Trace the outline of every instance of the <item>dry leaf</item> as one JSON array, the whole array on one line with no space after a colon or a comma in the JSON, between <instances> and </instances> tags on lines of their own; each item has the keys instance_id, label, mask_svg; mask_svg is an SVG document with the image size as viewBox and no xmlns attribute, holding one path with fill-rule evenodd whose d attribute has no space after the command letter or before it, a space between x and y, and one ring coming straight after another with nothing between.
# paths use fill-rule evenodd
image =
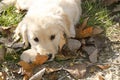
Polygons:
<instances>
[{"instance_id":1,"label":"dry leaf","mask_svg":"<svg viewBox=\"0 0 120 80\"><path fill-rule=\"evenodd\" d=\"M91 73L93 73L97 70L96 66L93 65L88 67L88 71Z\"/></svg>"},{"instance_id":2,"label":"dry leaf","mask_svg":"<svg viewBox=\"0 0 120 80\"><path fill-rule=\"evenodd\" d=\"M48 56L44 55L37 54L36 59L35 57L35 61L31 62L36 65L40 65L44 63L48 60Z\"/></svg>"},{"instance_id":3,"label":"dry leaf","mask_svg":"<svg viewBox=\"0 0 120 80\"><path fill-rule=\"evenodd\" d=\"M3 72L0 72L0 80L6 80L7 73Z\"/></svg>"},{"instance_id":4,"label":"dry leaf","mask_svg":"<svg viewBox=\"0 0 120 80\"><path fill-rule=\"evenodd\" d=\"M6 52L5 46L4 45L0 45L0 60L4 60L4 56Z\"/></svg>"},{"instance_id":5,"label":"dry leaf","mask_svg":"<svg viewBox=\"0 0 120 80\"><path fill-rule=\"evenodd\" d=\"M120 11L120 5L118 5L114 8L113 12L117 12ZM118 16L118 18L119 18L119 17Z\"/></svg>"},{"instance_id":6,"label":"dry leaf","mask_svg":"<svg viewBox=\"0 0 120 80\"><path fill-rule=\"evenodd\" d=\"M23 80L27 80L32 76L33 72L34 71L32 71L35 66L36 65L30 64L24 61L20 61L18 64L22 67L22 71L24 72L20 72L24 75Z\"/></svg>"},{"instance_id":7,"label":"dry leaf","mask_svg":"<svg viewBox=\"0 0 120 80\"><path fill-rule=\"evenodd\" d=\"M24 76L23 80L27 80L31 77L33 73L33 68L34 70L35 66L40 65L47 61L48 60L48 56L37 54L39 53L35 53L37 52L32 49L31 49L24 51L21 56L21 60L23 60L18 63L18 64L24 69L20 71L24 74ZM28 63L31 62L33 63ZM32 59L31 60L31 58L32 58Z\"/></svg>"},{"instance_id":8,"label":"dry leaf","mask_svg":"<svg viewBox=\"0 0 120 80\"><path fill-rule=\"evenodd\" d=\"M87 23L89 18L87 18L83 21L82 25L81 25L77 28L76 29L76 38L83 38L91 36L89 35L92 34L92 27L88 28L90 27L86 28L87 27Z\"/></svg>"},{"instance_id":9,"label":"dry leaf","mask_svg":"<svg viewBox=\"0 0 120 80\"><path fill-rule=\"evenodd\" d=\"M38 72L29 79L30 80L41 80L41 79L44 74L46 70L44 67L43 69Z\"/></svg>"},{"instance_id":10,"label":"dry leaf","mask_svg":"<svg viewBox=\"0 0 120 80\"><path fill-rule=\"evenodd\" d=\"M56 61L66 60L70 58L66 57L61 53L60 53L56 55L55 58Z\"/></svg>"},{"instance_id":11,"label":"dry leaf","mask_svg":"<svg viewBox=\"0 0 120 80\"><path fill-rule=\"evenodd\" d=\"M98 79L101 80L105 80L103 76L99 75L98 74Z\"/></svg>"},{"instance_id":12,"label":"dry leaf","mask_svg":"<svg viewBox=\"0 0 120 80\"><path fill-rule=\"evenodd\" d=\"M96 63L97 62L98 52L99 52L98 49L95 49L92 54L90 54L89 58L92 63Z\"/></svg>"},{"instance_id":13,"label":"dry leaf","mask_svg":"<svg viewBox=\"0 0 120 80\"><path fill-rule=\"evenodd\" d=\"M109 6L110 5L119 1L120 0L103 0L105 4Z\"/></svg>"},{"instance_id":14,"label":"dry leaf","mask_svg":"<svg viewBox=\"0 0 120 80\"><path fill-rule=\"evenodd\" d=\"M87 22L89 18L87 18L83 21L82 25L79 25L79 27L76 27L76 38L84 38L93 36L99 34L103 32L103 31L104 30L99 27L95 27L89 26L88 27Z\"/></svg>"},{"instance_id":15,"label":"dry leaf","mask_svg":"<svg viewBox=\"0 0 120 80\"><path fill-rule=\"evenodd\" d=\"M80 32L79 33L79 38L84 38L92 36L93 28L94 27L87 27L87 28L83 30Z\"/></svg>"},{"instance_id":16,"label":"dry leaf","mask_svg":"<svg viewBox=\"0 0 120 80\"><path fill-rule=\"evenodd\" d=\"M64 69L65 70L67 71L73 76L77 79L83 78L86 72L86 66L87 68L86 64L75 64L72 66L70 66Z\"/></svg>"},{"instance_id":17,"label":"dry leaf","mask_svg":"<svg viewBox=\"0 0 120 80\"><path fill-rule=\"evenodd\" d=\"M24 75L23 80L29 80L30 77L28 75Z\"/></svg>"},{"instance_id":18,"label":"dry leaf","mask_svg":"<svg viewBox=\"0 0 120 80\"><path fill-rule=\"evenodd\" d=\"M91 55L96 49L97 48L93 46L95 45L86 45L81 48L89 55Z\"/></svg>"},{"instance_id":19,"label":"dry leaf","mask_svg":"<svg viewBox=\"0 0 120 80\"><path fill-rule=\"evenodd\" d=\"M89 17L87 18L85 18L82 24L79 28L82 30L87 26L87 24Z\"/></svg>"},{"instance_id":20,"label":"dry leaf","mask_svg":"<svg viewBox=\"0 0 120 80\"><path fill-rule=\"evenodd\" d=\"M24 70L28 71L32 69L33 69L34 65L28 63L24 61L20 61L19 63L18 61L18 65L22 66Z\"/></svg>"},{"instance_id":21,"label":"dry leaf","mask_svg":"<svg viewBox=\"0 0 120 80\"><path fill-rule=\"evenodd\" d=\"M0 31L2 34L2 36L10 36L13 31L13 28L16 28L12 26L7 27L3 26L0 26Z\"/></svg>"},{"instance_id":22,"label":"dry leaf","mask_svg":"<svg viewBox=\"0 0 120 80\"><path fill-rule=\"evenodd\" d=\"M110 66L110 64L107 64L103 65L98 65L96 66L103 70L106 69L108 69Z\"/></svg>"},{"instance_id":23,"label":"dry leaf","mask_svg":"<svg viewBox=\"0 0 120 80\"><path fill-rule=\"evenodd\" d=\"M97 27L93 28L93 30L92 35L96 35L102 33L104 30L103 29L99 27Z\"/></svg>"}]
</instances>

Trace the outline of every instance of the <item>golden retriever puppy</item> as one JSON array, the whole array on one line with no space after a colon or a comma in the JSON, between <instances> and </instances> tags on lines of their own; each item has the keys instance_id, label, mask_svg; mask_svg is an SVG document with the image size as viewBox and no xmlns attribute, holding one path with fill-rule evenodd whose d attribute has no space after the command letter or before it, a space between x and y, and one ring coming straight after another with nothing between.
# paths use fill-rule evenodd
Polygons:
<instances>
[{"instance_id":1,"label":"golden retriever puppy","mask_svg":"<svg viewBox=\"0 0 120 80\"><path fill-rule=\"evenodd\" d=\"M63 35L65 34L68 37L66 38L75 37L75 29L74 25L78 22L82 11L81 8L81 0L35 0L34 3L30 4L33 6L30 6L27 13L23 19L18 25L15 31L15 33L14 38L15 36L15 41L19 39L21 34L25 48L28 47L29 42L30 44L32 49L37 50L35 51L41 55L48 55L52 58L50 59L54 59L55 55L56 54L57 54L61 40Z\"/></svg>"}]
</instances>

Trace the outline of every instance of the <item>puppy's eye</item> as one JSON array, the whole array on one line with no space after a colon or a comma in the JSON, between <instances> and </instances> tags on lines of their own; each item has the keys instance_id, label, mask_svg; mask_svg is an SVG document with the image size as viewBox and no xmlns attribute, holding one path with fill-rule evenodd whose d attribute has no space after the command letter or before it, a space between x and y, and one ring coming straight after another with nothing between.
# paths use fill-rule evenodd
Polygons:
<instances>
[{"instance_id":1,"label":"puppy's eye","mask_svg":"<svg viewBox=\"0 0 120 80\"><path fill-rule=\"evenodd\" d=\"M50 40L54 40L55 39L55 35L51 35L50 38Z\"/></svg>"},{"instance_id":2,"label":"puppy's eye","mask_svg":"<svg viewBox=\"0 0 120 80\"><path fill-rule=\"evenodd\" d=\"M35 42L39 42L39 40L36 36L34 39Z\"/></svg>"}]
</instances>

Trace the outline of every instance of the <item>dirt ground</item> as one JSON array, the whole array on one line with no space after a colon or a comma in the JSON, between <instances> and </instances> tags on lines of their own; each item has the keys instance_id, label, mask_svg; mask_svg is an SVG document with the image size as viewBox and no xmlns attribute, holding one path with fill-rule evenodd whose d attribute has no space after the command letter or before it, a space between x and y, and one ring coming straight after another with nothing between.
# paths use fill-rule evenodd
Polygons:
<instances>
[{"instance_id":1,"label":"dirt ground","mask_svg":"<svg viewBox=\"0 0 120 80\"><path fill-rule=\"evenodd\" d=\"M83 58L76 58L57 60L51 61L46 63L41 66L38 66L34 71L34 73L36 73L43 68L47 68L48 73L44 74L42 80L120 80L120 35L120 25L118 24L117 24L113 26L108 28L106 31L106 35L107 39L105 40L105 44L102 45L106 45L106 47L100 51L98 58L98 59L97 63L91 63L90 64L89 59ZM0 71L5 72L6 78L6 80L22 80L23 76L19 74L16 73L16 70L18 70L19 66L13 62L11 61L7 61L9 62L3 62L1 67ZM85 70L85 72L81 73L82 74L78 76L82 79L76 79L75 76L71 75L66 69L71 68L67 66L75 66L73 65L77 65L77 69L78 67L81 68L77 70L81 70L79 71ZM103 68L99 68L95 66L98 65L109 65L108 69L107 67L106 69L105 66ZM75 71L75 69L72 70Z\"/></svg>"},{"instance_id":2,"label":"dirt ground","mask_svg":"<svg viewBox=\"0 0 120 80\"><path fill-rule=\"evenodd\" d=\"M119 21L110 27L106 29L104 37L104 41L102 45L104 46L100 51L98 54L97 61L98 62L92 63L91 63L88 57L82 57L85 55L83 54L82 54L83 56L75 57L73 57L77 55L75 54L79 54L81 55L81 52L78 51L77 53L75 52L70 53L70 57L64 58L68 55L69 55L69 51L68 54L63 57L62 56L62 60L59 56L59 59L55 59L54 61L50 61L45 63L42 65L36 67L33 72L35 74L39 71L44 68L46 68L46 71L41 80L116 80L120 80L120 23ZM6 78L6 80L23 80L23 75L19 74L18 75L18 70L20 67L17 63L18 61L15 62L11 60L12 61L8 60L10 61L1 61L0 68L0 80L4 80L2 77ZM39 80L41 79L33 79L35 80ZM14 51L10 49L9 51ZM102 43L102 38L101 41ZM79 78L81 79L78 79Z\"/></svg>"}]
</instances>

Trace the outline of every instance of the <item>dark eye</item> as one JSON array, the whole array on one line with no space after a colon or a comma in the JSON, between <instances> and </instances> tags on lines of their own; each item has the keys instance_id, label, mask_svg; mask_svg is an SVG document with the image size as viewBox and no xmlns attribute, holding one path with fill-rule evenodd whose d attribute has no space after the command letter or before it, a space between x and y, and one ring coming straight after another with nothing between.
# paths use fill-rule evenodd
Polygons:
<instances>
[{"instance_id":1,"label":"dark eye","mask_svg":"<svg viewBox=\"0 0 120 80\"><path fill-rule=\"evenodd\" d=\"M54 40L55 39L55 35L51 35L50 38L50 40Z\"/></svg>"},{"instance_id":2,"label":"dark eye","mask_svg":"<svg viewBox=\"0 0 120 80\"><path fill-rule=\"evenodd\" d=\"M39 42L39 40L36 36L34 39L35 42Z\"/></svg>"}]
</instances>

